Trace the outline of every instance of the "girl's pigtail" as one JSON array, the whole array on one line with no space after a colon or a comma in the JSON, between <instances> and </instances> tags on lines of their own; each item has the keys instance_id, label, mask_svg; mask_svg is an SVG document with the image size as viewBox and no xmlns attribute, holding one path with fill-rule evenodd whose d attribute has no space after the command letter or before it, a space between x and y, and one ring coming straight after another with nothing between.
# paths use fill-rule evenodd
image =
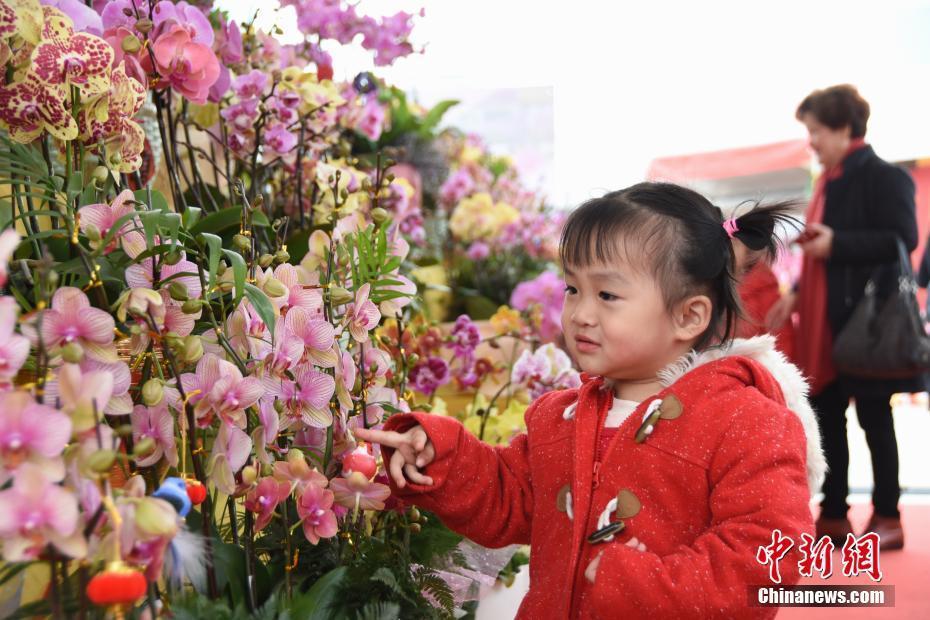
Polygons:
<instances>
[{"instance_id":1,"label":"girl's pigtail","mask_svg":"<svg viewBox=\"0 0 930 620\"><path fill-rule=\"evenodd\" d=\"M770 261L775 259L779 246L782 242L776 231L779 226L799 231L802 227L800 220L795 215L798 211L800 206L798 202L792 201L784 201L768 204L754 203L750 210L734 218L724 220L723 225L724 231L732 238L738 239L751 250L755 252L764 252ZM736 211L740 210L738 206Z\"/></svg>"}]
</instances>

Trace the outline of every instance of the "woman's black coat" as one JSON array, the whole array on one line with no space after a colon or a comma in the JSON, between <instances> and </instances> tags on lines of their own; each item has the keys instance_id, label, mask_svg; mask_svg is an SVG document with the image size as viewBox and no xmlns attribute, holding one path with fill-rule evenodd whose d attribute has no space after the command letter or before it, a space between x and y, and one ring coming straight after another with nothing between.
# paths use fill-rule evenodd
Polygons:
<instances>
[{"instance_id":1,"label":"woman's black coat","mask_svg":"<svg viewBox=\"0 0 930 620\"><path fill-rule=\"evenodd\" d=\"M879 158L869 145L852 153L843 161L843 175L827 183L823 223L834 230L832 249L826 265L828 321L834 336L840 332L863 295L865 284L877 267L886 266L880 278L886 287L895 283L894 270L898 255L895 238L901 238L910 253L916 248L918 235L915 208L915 185L908 172ZM924 390L924 376L901 380L868 380L841 376L840 380L848 384L852 393L866 393L870 394L918 391Z\"/></svg>"}]
</instances>

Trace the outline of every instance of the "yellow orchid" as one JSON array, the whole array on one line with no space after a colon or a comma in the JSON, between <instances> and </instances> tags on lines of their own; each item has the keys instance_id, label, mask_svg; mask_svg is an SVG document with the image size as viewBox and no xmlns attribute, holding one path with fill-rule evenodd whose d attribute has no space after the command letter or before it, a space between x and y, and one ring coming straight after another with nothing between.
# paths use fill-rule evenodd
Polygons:
<instances>
[{"instance_id":1,"label":"yellow orchid","mask_svg":"<svg viewBox=\"0 0 930 620\"><path fill-rule=\"evenodd\" d=\"M449 227L454 236L463 242L470 242L478 239L487 240L492 240L498 236L506 225L518 221L521 214L515 208L505 202L499 202L495 204L491 195L484 191L464 199L455 207L449 222Z\"/></svg>"},{"instance_id":2,"label":"yellow orchid","mask_svg":"<svg viewBox=\"0 0 930 620\"><path fill-rule=\"evenodd\" d=\"M489 321L493 330L496 335L503 335L521 331L524 326L524 322L519 311L513 309L506 305L501 305Z\"/></svg>"}]
</instances>

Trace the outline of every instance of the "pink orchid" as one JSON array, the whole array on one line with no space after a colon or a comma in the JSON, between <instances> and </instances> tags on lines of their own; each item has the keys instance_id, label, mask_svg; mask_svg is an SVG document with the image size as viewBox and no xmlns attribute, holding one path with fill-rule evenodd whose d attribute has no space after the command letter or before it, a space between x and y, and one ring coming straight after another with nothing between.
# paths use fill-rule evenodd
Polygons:
<instances>
[{"instance_id":1,"label":"pink orchid","mask_svg":"<svg viewBox=\"0 0 930 620\"><path fill-rule=\"evenodd\" d=\"M194 41L189 30L175 22L170 28L155 40L153 47L156 69L169 85L191 101L201 105L206 103L209 90L220 74L220 68L218 60L210 47Z\"/></svg>"},{"instance_id":2,"label":"pink orchid","mask_svg":"<svg viewBox=\"0 0 930 620\"><path fill-rule=\"evenodd\" d=\"M104 40L97 36L82 32L74 34L73 21L58 9L47 6L42 8L45 18L42 40L33 52L32 72L42 81L51 86L60 86L73 85L78 87L86 98L105 93L109 86L110 70L114 55L113 48Z\"/></svg>"},{"instance_id":3,"label":"pink orchid","mask_svg":"<svg viewBox=\"0 0 930 620\"><path fill-rule=\"evenodd\" d=\"M30 344L27 338L15 333L15 328L17 323L18 307L15 300L9 297L0 297L0 390L10 386L13 380L29 355Z\"/></svg>"},{"instance_id":4,"label":"pink orchid","mask_svg":"<svg viewBox=\"0 0 930 620\"><path fill-rule=\"evenodd\" d=\"M283 376L286 371L291 370L299 363L304 351L303 343L292 335L286 328L281 328L275 334L275 339L273 345L269 347L265 345L267 353L259 356L263 361L263 369L265 376L273 381Z\"/></svg>"},{"instance_id":5,"label":"pink orchid","mask_svg":"<svg viewBox=\"0 0 930 620\"><path fill-rule=\"evenodd\" d=\"M384 286L382 290L399 292L403 295L392 299L388 299L382 302L379 306L380 312L382 316L393 317L400 313L402 309L411 303L416 295L417 291L417 285L407 277L399 274L392 274L389 277L402 283L399 285L392 285Z\"/></svg>"},{"instance_id":6,"label":"pink orchid","mask_svg":"<svg viewBox=\"0 0 930 620\"><path fill-rule=\"evenodd\" d=\"M224 64L228 65L235 64L242 62L244 53L241 31L236 21L231 19L223 23L223 19L220 15L221 27L217 33L215 41L215 50L222 60Z\"/></svg>"},{"instance_id":7,"label":"pink orchid","mask_svg":"<svg viewBox=\"0 0 930 620\"><path fill-rule=\"evenodd\" d=\"M258 514L255 524L255 531L261 531L271 521L275 508L290 495L290 483L279 481L272 477L265 477L260 480L257 485L247 493L245 501L245 508Z\"/></svg>"},{"instance_id":8,"label":"pink orchid","mask_svg":"<svg viewBox=\"0 0 930 620\"><path fill-rule=\"evenodd\" d=\"M244 357L256 358L264 351L267 345L267 339L269 332L268 327L248 300L243 299L239 306L228 318L226 324L230 343L236 352Z\"/></svg>"},{"instance_id":9,"label":"pink orchid","mask_svg":"<svg viewBox=\"0 0 930 620\"><path fill-rule=\"evenodd\" d=\"M195 374L187 373L181 375L182 385L192 404L200 426L207 426L216 414L226 422L240 427L245 427L246 418L245 409L255 404L262 395L264 390L260 381L253 377L244 377L235 365L212 354L205 354L198 363Z\"/></svg>"},{"instance_id":10,"label":"pink orchid","mask_svg":"<svg viewBox=\"0 0 930 620\"><path fill-rule=\"evenodd\" d=\"M315 545L323 538L330 538L336 535L338 528L336 517L332 509L334 498L334 493L315 484L311 484L306 487L298 499L297 512L301 519L303 530L308 541Z\"/></svg>"},{"instance_id":11,"label":"pink orchid","mask_svg":"<svg viewBox=\"0 0 930 620\"><path fill-rule=\"evenodd\" d=\"M321 318L316 317L300 307L290 308L285 318L284 325L287 330L304 343L306 349L305 356L311 363L324 368L331 368L335 367L338 356L333 350L335 342L335 331L331 323Z\"/></svg>"},{"instance_id":12,"label":"pink orchid","mask_svg":"<svg viewBox=\"0 0 930 620\"><path fill-rule=\"evenodd\" d=\"M298 139L297 135L289 131L283 122L270 124L262 135L262 140L264 145L272 154L283 155L288 153L296 147Z\"/></svg>"},{"instance_id":13,"label":"pink orchid","mask_svg":"<svg viewBox=\"0 0 930 620\"><path fill-rule=\"evenodd\" d=\"M84 373L77 364L65 364L59 369L56 386L49 386L49 395L57 393L61 406L61 410L69 415L76 433L82 433L93 428L102 417L112 395L114 378L110 372L103 370Z\"/></svg>"},{"instance_id":14,"label":"pink orchid","mask_svg":"<svg viewBox=\"0 0 930 620\"><path fill-rule=\"evenodd\" d=\"M178 461L178 456L174 432L174 420L172 415L168 410L166 402L163 401L154 407L147 407L143 405L136 405L132 412L131 417L133 440L137 443L148 438L155 440L155 448L150 454L136 461L139 466L145 467L153 465L164 458L167 464L176 468Z\"/></svg>"},{"instance_id":15,"label":"pink orchid","mask_svg":"<svg viewBox=\"0 0 930 620\"><path fill-rule=\"evenodd\" d=\"M231 126L230 129L234 132L247 133L253 130L256 121L259 115L258 106L260 102L256 99L248 99L231 105L223 109L220 114L223 119Z\"/></svg>"},{"instance_id":16,"label":"pink orchid","mask_svg":"<svg viewBox=\"0 0 930 620\"><path fill-rule=\"evenodd\" d=\"M202 310L189 314L182 311L182 303L170 298L169 292L165 289L161 289L157 292L162 301L161 304L146 303L146 312L150 313L159 332L164 333L172 332L182 337L190 335L193 331L197 320L202 316ZM131 340L131 355L140 355L146 351L151 341L151 332L148 323L142 318L137 318L136 322L141 328L139 332L132 335ZM138 291L144 289L132 289Z\"/></svg>"},{"instance_id":17,"label":"pink orchid","mask_svg":"<svg viewBox=\"0 0 930 620\"><path fill-rule=\"evenodd\" d=\"M116 355L112 347L115 323L113 317L106 311L91 307L88 299L84 292L74 287L62 287L57 290L52 298L51 308L43 312L41 320L41 333L44 346L50 348L66 345L73 342L79 344L87 355L104 362L116 361Z\"/></svg>"},{"instance_id":18,"label":"pink orchid","mask_svg":"<svg viewBox=\"0 0 930 620\"><path fill-rule=\"evenodd\" d=\"M82 557L86 552L86 543L79 528L79 519L77 499L73 494L53 482L35 465L25 464L17 470L12 487L0 492L0 538L3 542L3 559L9 562L29 561L37 558L47 543L51 543L57 550L70 557Z\"/></svg>"},{"instance_id":19,"label":"pink orchid","mask_svg":"<svg viewBox=\"0 0 930 620\"><path fill-rule=\"evenodd\" d=\"M8 473L27 463L32 463L40 467L51 480L56 481L61 480L65 473L61 455L71 437L71 421L66 415L48 406L36 403L29 393L21 391L0 393L0 486L8 480Z\"/></svg>"},{"instance_id":20,"label":"pink orchid","mask_svg":"<svg viewBox=\"0 0 930 620\"><path fill-rule=\"evenodd\" d=\"M113 416L128 415L132 410L133 405L132 398L129 392L131 385L131 373L128 365L125 361L103 362L86 357L78 364L85 376L89 376L93 372L107 372L112 378L113 382L111 399L103 411L104 414Z\"/></svg>"},{"instance_id":21,"label":"pink orchid","mask_svg":"<svg viewBox=\"0 0 930 620\"><path fill-rule=\"evenodd\" d=\"M288 290L286 297L273 298L272 301L280 310L285 311L294 307L300 307L310 313L311 317L322 318L323 306L323 297L320 288L305 287L301 280L301 271L296 267L287 263L277 266L273 274L275 279L279 280Z\"/></svg>"},{"instance_id":22,"label":"pink orchid","mask_svg":"<svg viewBox=\"0 0 930 620\"><path fill-rule=\"evenodd\" d=\"M221 422L219 431L215 439L209 463L209 477L219 491L228 495L233 495L237 489L235 478L235 474L245 465L252 450L252 439L242 430L234 426Z\"/></svg>"},{"instance_id":23,"label":"pink orchid","mask_svg":"<svg viewBox=\"0 0 930 620\"><path fill-rule=\"evenodd\" d=\"M176 24L186 29L194 43L206 46L212 46L214 42L214 32L209 20L200 9L182 0L176 3L166 0L162 0L153 6L153 21L157 38L169 26Z\"/></svg>"},{"instance_id":24,"label":"pink orchid","mask_svg":"<svg viewBox=\"0 0 930 620\"><path fill-rule=\"evenodd\" d=\"M353 472L347 477L338 477L331 480L330 485L334 495L335 502L350 509L357 510L384 510L384 502L390 495L390 488L386 485L369 481L365 476L358 472Z\"/></svg>"},{"instance_id":25,"label":"pink orchid","mask_svg":"<svg viewBox=\"0 0 930 620\"><path fill-rule=\"evenodd\" d=\"M333 420L332 412L329 407L329 403L335 391L335 381L331 375L321 372L309 365L305 364L294 370L295 381L283 380L277 387L277 393L292 417L299 419L306 425L325 428L331 425Z\"/></svg>"},{"instance_id":26,"label":"pink orchid","mask_svg":"<svg viewBox=\"0 0 930 620\"><path fill-rule=\"evenodd\" d=\"M129 28L133 27L139 16L147 16L149 12L149 4L148 0L109 0L100 11L103 26L107 31L121 26Z\"/></svg>"},{"instance_id":27,"label":"pink orchid","mask_svg":"<svg viewBox=\"0 0 930 620\"><path fill-rule=\"evenodd\" d=\"M275 479L288 482L301 492L306 487L312 485L324 487L328 484L328 479L317 470L309 466L304 456L297 450L291 450L288 454L288 461L276 461L273 466L273 475Z\"/></svg>"},{"instance_id":28,"label":"pink orchid","mask_svg":"<svg viewBox=\"0 0 930 620\"><path fill-rule=\"evenodd\" d=\"M20 242L20 238L19 234L16 230L11 228L0 233L0 288L5 287L8 276L8 264Z\"/></svg>"},{"instance_id":29,"label":"pink orchid","mask_svg":"<svg viewBox=\"0 0 930 620\"><path fill-rule=\"evenodd\" d=\"M74 30L80 32L86 32L98 36L102 34L103 30L103 24L100 15L92 8L80 0L42 0L41 4L54 7L58 9L68 16L72 20Z\"/></svg>"},{"instance_id":30,"label":"pink orchid","mask_svg":"<svg viewBox=\"0 0 930 620\"><path fill-rule=\"evenodd\" d=\"M78 210L80 230L86 234L93 228L102 240L119 219L136 212L132 204L135 199L133 192L127 189L122 192L108 205L104 203L87 205ZM130 218L121 224L119 229L104 249L104 254L108 254L120 246L133 259L146 249L146 241L144 235L137 229L141 229L141 222L136 218ZM91 247L97 247L98 242L91 241Z\"/></svg>"},{"instance_id":31,"label":"pink orchid","mask_svg":"<svg viewBox=\"0 0 930 620\"><path fill-rule=\"evenodd\" d=\"M356 292L355 303L350 305L345 316L349 331L357 342L362 343L369 341L369 331L377 326L381 318L381 314L375 304L369 300L370 284L364 283Z\"/></svg>"},{"instance_id":32,"label":"pink orchid","mask_svg":"<svg viewBox=\"0 0 930 620\"><path fill-rule=\"evenodd\" d=\"M357 375L355 362L351 354L347 352L343 352L340 358L340 362L336 369L336 379L337 395L341 410L344 414L352 410L354 405L352 394L355 384Z\"/></svg>"},{"instance_id":33,"label":"pink orchid","mask_svg":"<svg viewBox=\"0 0 930 620\"><path fill-rule=\"evenodd\" d=\"M249 73L238 76L232 81L232 87L236 95L242 100L257 98L261 97L268 83L268 77L266 73L257 69L253 69Z\"/></svg>"},{"instance_id":34,"label":"pink orchid","mask_svg":"<svg viewBox=\"0 0 930 620\"><path fill-rule=\"evenodd\" d=\"M181 260L174 265L170 265L160 261L158 266L160 274L159 283L177 281L185 286L190 298L200 298L202 290L200 281L197 275L198 269L196 264L186 259L186 254L181 251ZM133 288L154 288L153 266L155 257L149 257L126 268L126 283ZM182 273L187 275L177 275Z\"/></svg>"}]
</instances>

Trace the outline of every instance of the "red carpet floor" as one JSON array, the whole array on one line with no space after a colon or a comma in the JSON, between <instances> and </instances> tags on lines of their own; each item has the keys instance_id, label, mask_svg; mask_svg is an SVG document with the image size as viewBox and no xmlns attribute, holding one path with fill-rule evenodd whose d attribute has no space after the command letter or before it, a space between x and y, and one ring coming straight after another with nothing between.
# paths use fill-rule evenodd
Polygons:
<instances>
[{"instance_id":1,"label":"red carpet floor","mask_svg":"<svg viewBox=\"0 0 930 620\"><path fill-rule=\"evenodd\" d=\"M927 620L930 616L930 505L911 505L902 505L902 515L906 538L904 551L886 552L879 557L884 577L880 584L875 584L866 576L848 578L842 575L842 563L840 550L835 550L833 558L834 574L828 581L816 577L802 580L803 585L893 585L895 589L895 606L886 608L872 607L849 608L781 608L777 620L794 620L811 618L824 619L836 618L880 620L886 618ZM854 529L857 533L863 528L870 515L871 506L855 505L849 513Z\"/></svg>"}]
</instances>

